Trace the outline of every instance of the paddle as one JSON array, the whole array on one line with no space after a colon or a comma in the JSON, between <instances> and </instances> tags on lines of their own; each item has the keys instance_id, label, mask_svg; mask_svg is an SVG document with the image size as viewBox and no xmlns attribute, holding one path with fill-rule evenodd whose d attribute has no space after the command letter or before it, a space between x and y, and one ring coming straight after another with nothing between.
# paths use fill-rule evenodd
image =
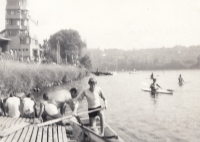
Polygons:
<instances>
[{"instance_id":1,"label":"paddle","mask_svg":"<svg viewBox=\"0 0 200 142\"><path fill-rule=\"evenodd\" d=\"M142 82L142 84L149 87L149 84L145 82ZM175 90L169 89L165 89L168 91L173 92ZM162 89L159 85L158 87L160 87Z\"/></svg>"},{"instance_id":2,"label":"paddle","mask_svg":"<svg viewBox=\"0 0 200 142\"><path fill-rule=\"evenodd\" d=\"M67 116L60 118L52 120L42 123L35 125L39 127L47 125L58 122L64 119L69 119L73 117L73 115L69 115L71 116ZM85 114L94 112L99 111L105 109L103 108L99 108L94 110L93 110L80 113L77 114L77 116L84 115Z\"/></svg>"}]
</instances>

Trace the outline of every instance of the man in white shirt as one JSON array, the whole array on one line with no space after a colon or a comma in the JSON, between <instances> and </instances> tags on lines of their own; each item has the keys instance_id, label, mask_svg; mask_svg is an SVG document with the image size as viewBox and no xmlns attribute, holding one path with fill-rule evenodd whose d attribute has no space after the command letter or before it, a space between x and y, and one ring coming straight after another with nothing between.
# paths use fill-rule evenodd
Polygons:
<instances>
[{"instance_id":1,"label":"man in white shirt","mask_svg":"<svg viewBox=\"0 0 200 142\"><path fill-rule=\"evenodd\" d=\"M28 93L25 98L24 97L22 104L23 102L23 115L22 116L26 118L33 118L33 122L34 124L35 116L35 108L36 104L33 98L30 93Z\"/></svg>"},{"instance_id":2,"label":"man in white shirt","mask_svg":"<svg viewBox=\"0 0 200 142\"><path fill-rule=\"evenodd\" d=\"M9 118L10 117L13 117L18 118L20 115L20 109L19 111L20 103L20 99L14 96L12 92L10 95L10 96L6 101L5 106L8 113Z\"/></svg>"},{"instance_id":3,"label":"man in white shirt","mask_svg":"<svg viewBox=\"0 0 200 142\"><path fill-rule=\"evenodd\" d=\"M75 104L75 108L73 114L76 115L77 115L77 111L79 102L83 100L84 97L86 97L88 104L88 111L94 110L100 108L101 108L100 97L104 100L105 108L107 108L107 101L100 88L98 87L96 87L97 82L95 78L90 78L88 82L88 83L90 86L90 87L82 92L82 94L77 97L77 102ZM101 131L100 135L103 136L104 136L104 115L103 111L95 111L97 112L89 113L89 117L90 125L92 129L96 129L96 117L99 116L100 118Z\"/></svg>"}]
</instances>

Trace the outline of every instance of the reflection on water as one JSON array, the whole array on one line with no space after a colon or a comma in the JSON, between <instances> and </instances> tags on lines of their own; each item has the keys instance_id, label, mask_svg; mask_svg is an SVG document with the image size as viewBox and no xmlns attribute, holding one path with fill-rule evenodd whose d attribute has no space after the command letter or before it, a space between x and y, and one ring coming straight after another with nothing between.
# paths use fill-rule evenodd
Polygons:
<instances>
[{"instance_id":1,"label":"reflection on water","mask_svg":"<svg viewBox=\"0 0 200 142\"><path fill-rule=\"evenodd\" d=\"M150 92L150 95L154 104L155 106L157 102L158 93Z\"/></svg>"},{"instance_id":2,"label":"reflection on water","mask_svg":"<svg viewBox=\"0 0 200 142\"><path fill-rule=\"evenodd\" d=\"M154 76L157 76L157 83L162 86L163 89L173 89L174 91L173 95L163 94L149 94L149 92L145 92L141 91L141 88L146 88L143 82L149 85L153 82L149 78L152 72L143 72L139 74L129 74L128 72L118 73L114 76L105 76L97 77L98 85L102 88L103 92L107 97L108 101L108 108L105 113L106 115L106 120L116 131L125 141L148 142L195 142L199 141L200 137L199 131L200 127L200 102L199 104L200 96L199 94L200 90L199 86L200 82L200 76L199 71L192 70L194 71L165 71L165 73L161 71L154 72ZM181 74L186 82L181 86L179 86L178 81L179 74Z\"/></svg>"}]
</instances>

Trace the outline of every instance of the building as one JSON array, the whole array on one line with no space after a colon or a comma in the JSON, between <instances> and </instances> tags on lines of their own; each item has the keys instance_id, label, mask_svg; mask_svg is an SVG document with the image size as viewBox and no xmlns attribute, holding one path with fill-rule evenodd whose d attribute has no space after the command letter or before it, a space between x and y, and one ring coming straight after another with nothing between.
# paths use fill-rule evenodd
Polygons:
<instances>
[{"instance_id":1,"label":"building","mask_svg":"<svg viewBox=\"0 0 200 142\"><path fill-rule=\"evenodd\" d=\"M32 59L35 57L40 57L41 51L38 44L37 34L38 28L38 21L34 20L29 13L28 6L28 0L7 0L6 11L6 17L5 29L0 33L6 38L8 45L3 47L8 49L5 50L12 50L17 52L19 56L21 56L24 58L28 57Z\"/></svg>"}]
</instances>

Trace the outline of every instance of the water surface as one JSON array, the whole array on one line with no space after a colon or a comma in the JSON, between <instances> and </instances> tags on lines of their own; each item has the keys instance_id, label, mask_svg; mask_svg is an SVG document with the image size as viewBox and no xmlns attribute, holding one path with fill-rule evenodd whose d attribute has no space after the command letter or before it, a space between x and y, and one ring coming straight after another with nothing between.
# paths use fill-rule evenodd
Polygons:
<instances>
[{"instance_id":1,"label":"water surface","mask_svg":"<svg viewBox=\"0 0 200 142\"><path fill-rule=\"evenodd\" d=\"M130 74L127 72L118 73L112 76L104 76L96 77L99 85L102 89L108 100L108 108L105 113L106 115L106 120L110 125L125 141L136 142L199 142L200 138L200 71L196 70L189 71L188 69L184 71L155 71L154 75L157 79L157 83L164 89L174 89L174 95L159 94L153 97L147 92L141 91L141 88L144 88L151 84L150 76L152 72L146 71L140 73L136 73ZM179 74L181 74L185 81L185 85L184 83L183 86L179 86L178 81Z\"/></svg>"}]
</instances>

